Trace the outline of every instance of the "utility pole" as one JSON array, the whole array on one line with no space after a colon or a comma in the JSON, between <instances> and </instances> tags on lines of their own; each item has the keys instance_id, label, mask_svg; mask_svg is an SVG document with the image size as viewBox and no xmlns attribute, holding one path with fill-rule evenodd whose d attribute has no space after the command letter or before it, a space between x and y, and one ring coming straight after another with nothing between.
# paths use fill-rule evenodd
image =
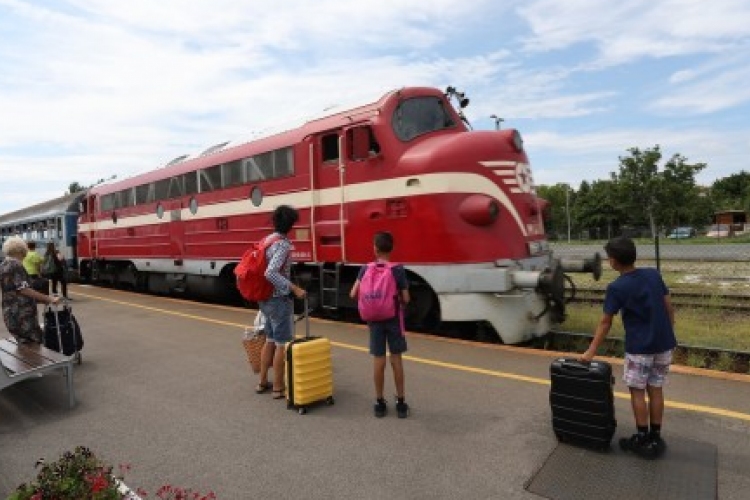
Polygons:
<instances>
[{"instance_id":1,"label":"utility pole","mask_svg":"<svg viewBox=\"0 0 750 500\"><path fill-rule=\"evenodd\" d=\"M569 244L571 241L571 234L570 211L569 202L570 186L566 183L566 206L567 228L567 239Z\"/></svg>"}]
</instances>

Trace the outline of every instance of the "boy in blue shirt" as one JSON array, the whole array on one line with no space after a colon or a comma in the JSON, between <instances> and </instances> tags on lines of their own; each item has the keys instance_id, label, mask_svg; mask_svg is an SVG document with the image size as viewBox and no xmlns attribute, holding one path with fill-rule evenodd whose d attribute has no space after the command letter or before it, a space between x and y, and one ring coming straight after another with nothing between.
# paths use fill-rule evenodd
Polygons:
<instances>
[{"instance_id":1,"label":"boy in blue shirt","mask_svg":"<svg viewBox=\"0 0 750 500\"><path fill-rule=\"evenodd\" d=\"M664 409L663 387L672 359L672 351L677 345L674 333L674 312L666 285L658 271L651 268L635 268L636 248L631 238L619 237L611 240L604 246L611 267L621 275L607 286L604 304L604 312L588 350L582 356L582 361L589 362L595 356L597 349L609 332L614 316L620 311L625 332L625 356L623 381L629 387L637 431L629 438L622 438L619 443L622 449L632 451L643 458L655 458L663 452L666 446L660 435Z\"/></svg>"},{"instance_id":2,"label":"boy in blue shirt","mask_svg":"<svg viewBox=\"0 0 750 500\"><path fill-rule=\"evenodd\" d=\"M370 353L374 359L374 369L373 373L376 396L374 411L375 417L382 418L387 414L387 407L384 395L384 383L386 363L386 343L390 352L390 357L397 394L396 410L398 418L406 418L409 414L409 407L405 400L405 381L402 355L407 349L407 344L398 314L396 317L382 321L372 321L368 323L370 334ZM393 235L385 231L377 233L374 237L374 248L376 259L376 265L384 265L389 262L394 243ZM402 265L394 265L391 269L398 291L398 300L402 309L410 300L406 272ZM368 266L366 265L360 269L358 277L350 292L350 298L357 299L361 283Z\"/></svg>"}]
</instances>

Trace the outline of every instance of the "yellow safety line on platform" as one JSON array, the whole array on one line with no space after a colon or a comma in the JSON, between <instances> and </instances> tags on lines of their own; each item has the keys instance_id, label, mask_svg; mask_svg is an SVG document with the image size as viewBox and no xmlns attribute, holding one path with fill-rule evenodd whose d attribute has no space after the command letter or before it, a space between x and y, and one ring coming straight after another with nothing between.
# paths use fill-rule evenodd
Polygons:
<instances>
[{"instance_id":1,"label":"yellow safety line on platform","mask_svg":"<svg viewBox=\"0 0 750 500\"><path fill-rule=\"evenodd\" d=\"M500 378L550 386L549 380L536 377L525 376L512 373L486 369L405 355L404 359L419 363L460 371L485 375ZM242 328L245 324L230 322L189 314L118 300L77 292L82 296L128 306L200 321ZM742 420L750 422L750 414L715 407L665 400L666 407ZM331 341L331 345L361 352L368 352L368 348L344 343ZM629 393L615 392L615 397L630 400Z\"/></svg>"}]
</instances>

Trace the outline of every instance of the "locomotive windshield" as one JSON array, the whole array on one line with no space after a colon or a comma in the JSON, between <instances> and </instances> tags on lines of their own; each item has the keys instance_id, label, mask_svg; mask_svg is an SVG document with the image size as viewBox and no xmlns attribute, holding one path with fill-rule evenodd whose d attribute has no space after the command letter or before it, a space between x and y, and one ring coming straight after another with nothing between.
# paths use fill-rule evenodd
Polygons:
<instances>
[{"instance_id":1,"label":"locomotive windshield","mask_svg":"<svg viewBox=\"0 0 750 500\"><path fill-rule=\"evenodd\" d=\"M392 123L395 135L402 141L408 141L418 136L426 133L455 126L454 121L446 109L442 99L435 97L416 97L401 102L394 112Z\"/></svg>"}]
</instances>

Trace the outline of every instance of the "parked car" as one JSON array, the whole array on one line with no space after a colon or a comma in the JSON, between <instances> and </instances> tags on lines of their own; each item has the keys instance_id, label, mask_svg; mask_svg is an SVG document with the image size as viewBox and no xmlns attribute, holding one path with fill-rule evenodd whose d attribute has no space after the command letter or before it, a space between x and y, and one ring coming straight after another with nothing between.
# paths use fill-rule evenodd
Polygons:
<instances>
[{"instance_id":1,"label":"parked car","mask_svg":"<svg viewBox=\"0 0 750 500\"><path fill-rule=\"evenodd\" d=\"M718 238L724 238L733 236L734 234L730 225L726 224L715 224L710 226L706 235L707 237Z\"/></svg>"},{"instance_id":2,"label":"parked car","mask_svg":"<svg viewBox=\"0 0 750 500\"><path fill-rule=\"evenodd\" d=\"M695 228L691 227L677 227L666 237L669 239L682 239L691 238L697 236L697 232Z\"/></svg>"}]
</instances>

